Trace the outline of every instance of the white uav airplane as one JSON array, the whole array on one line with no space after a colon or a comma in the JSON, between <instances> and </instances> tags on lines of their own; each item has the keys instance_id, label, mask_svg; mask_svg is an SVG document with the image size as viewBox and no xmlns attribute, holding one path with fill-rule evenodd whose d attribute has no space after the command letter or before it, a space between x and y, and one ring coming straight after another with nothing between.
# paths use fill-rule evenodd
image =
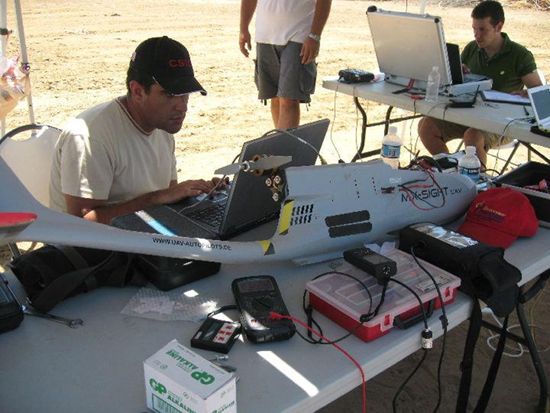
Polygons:
<instances>
[{"instance_id":1,"label":"white uav airplane","mask_svg":"<svg viewBox=\"0 0 550 413\"><path fill-rule=\"evenodd\" d=\"M395 170L380 161L316 166L288 167L285 171L286 184L283 189L280 215L275 232L270 239L254 241L225 241L182 237L130 231L92 222L47 208L32 196L4 161L0 157L0 183L2 190L0 201L0 244L19 241L33 241L210 261L229 263L286 260L307 263L341 256L344 250L382 239L392 232L417 222L447 223L463 214L476 194L475 184L468 178L456 173L429 172L422 170Z\"/></svg>"}]
</instances>

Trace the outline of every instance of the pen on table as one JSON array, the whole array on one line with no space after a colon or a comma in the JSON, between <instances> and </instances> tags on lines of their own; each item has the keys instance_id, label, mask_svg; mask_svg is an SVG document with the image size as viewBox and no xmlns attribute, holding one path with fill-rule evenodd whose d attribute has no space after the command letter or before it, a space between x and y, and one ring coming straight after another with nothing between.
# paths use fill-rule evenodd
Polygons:
<instances>
[{"instance_id":1,"label":"pen on table","mask_svg":"<svg viewBox=\"0 0 550 413\"><path fill-rule=\"evenodd\" d=\"M530 116L529 112L526 107L527 106L522 106L524 110L524 112L526 116Z\"/></svg>"}]
</instances>

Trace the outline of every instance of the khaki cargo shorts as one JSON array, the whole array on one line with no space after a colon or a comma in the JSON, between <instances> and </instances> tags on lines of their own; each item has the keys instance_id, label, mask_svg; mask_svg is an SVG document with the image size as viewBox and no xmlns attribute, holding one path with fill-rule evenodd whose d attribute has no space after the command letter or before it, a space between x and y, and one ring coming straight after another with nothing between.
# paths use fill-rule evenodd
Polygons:
<instances>
[{"instance_id":1,"label":"khaki cargo shorts","mask_svg":"<svg viewBox=\"0 0 550 413\"><path fill-rule=\"evenodd\" d=\"M447 142L453 139L462 139L465 132L470 127L438 119L432 118L432 119L439 129L442 135L443 141ZM484 137L486 150L511 142L514 138L507 136L505 136L484 131L480 131Z\"/></svg>"}]
</instances>

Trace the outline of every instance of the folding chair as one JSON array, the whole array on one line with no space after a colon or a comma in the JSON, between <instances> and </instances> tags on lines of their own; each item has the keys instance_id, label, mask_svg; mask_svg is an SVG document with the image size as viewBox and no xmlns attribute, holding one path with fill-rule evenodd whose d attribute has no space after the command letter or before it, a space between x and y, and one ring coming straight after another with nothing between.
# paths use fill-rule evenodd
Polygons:
<instances>
[{"instance_id":1,"label":"folding chair","mask_svg":"<svg viewBox=\"0 0 550 413\"><path fill-rule=\"evenodd\" d=\"M61 130L53 126L34 124L29 124L15 128L4 135L0 140L0 155L31 194L45 206L49 206L49 181L54 149ZM8 244L13 256L21 255L15 244ZM9 196L8 193L2 196Z\"/></svg>"}]
</instances>

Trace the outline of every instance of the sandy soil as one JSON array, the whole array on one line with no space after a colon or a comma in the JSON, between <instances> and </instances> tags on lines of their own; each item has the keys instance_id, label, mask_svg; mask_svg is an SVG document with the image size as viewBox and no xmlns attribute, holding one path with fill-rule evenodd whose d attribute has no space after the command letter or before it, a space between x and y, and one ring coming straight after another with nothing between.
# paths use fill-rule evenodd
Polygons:
<instances>
[{"instance_id":1,"label":"sandy soil","mask_svg":"<svg viewBox=\"0 0 550 413\"><path fill-rule=\"evenodd\" d=\"M125 93L124 77L130 56L139 42L149 37L166 34L179 40L189 48L198 78L209 91L208 97L193 96L184 128L177 135L177 148L181 179L203 176L233 159L243 141L259 136L272 128L269 110L257 101L252 75L253 63L241 55L237 47L239 2L217 0L149 2L145 0L86 1L80 0L22 0L25 35L30 63L35 118L39 122L60 126L87 107ZM336 75L341 68L352 67L374 70L377 66L365 14L366 7L373 3L362 1L335 1L323 36L316 93L309 108L303 107L303 123L326 117L332 120L330 135L323 148L323 153L328 160L350 159L355 150L357 115L350 98L321 88L321 79ZM505 29L512 38L528 46L534 53L543 72L550 77L550 50L546 44L550 31L546 13L523 9L508 9ZM441 8L435 2L428 4L426 11L443 17L447 40L464 45L472 38L469 8ZM7 119L7 130L28 121L28 110L22 101ZM372 129L367 135L369 146L376 147L382 135L381 129ZM417 146L416 127L405 127L405 136L409 146ZM405 10L405 2L382 2L377 5L385 9ZM371 102L367 108L370 119L382 114L385 109ZM19 48L16 32L8 44L8 56L14 56ZM16 28L12 3L8 2L8 27ZM409 11L419 10L416 2L409 2Z\"/></svg>"},{"instance_id":2,"label":"sandy soil","mask_svg":"<svg viewBox=\"0 0 550 413\"><path fill-rule=\"evenodd\" d=\"M239 2L235 0L167 0L154 2L143 0L21 0L25 33L30 64L35 118L37 122L60 126L87 107L125 93L124 77L131 53L142 40L153 36L168 35L179 40L189 48L198 78L209 91L208 97L193 96L184 128L177 135L177 150L180 179L209 176L216 168L230 162L238 152L243 141L259 136L272 128L269 111L257 101L252 75L252 61L241 56L237 46ZM329 117L333 123L322 152L329 161L350 160L356 147L358 116L350 98L322 89L321 80L347 67L376 70L376 63L365 15L366 8L375 2L334 0L330 18L323 35L316 94L310 107L303 109L303 123ZM506 358L490 410L502 412L530 412L536 407L537 386L528 355L518 358ZM505 30L515 40L530 48L548 80L550 75L550 26L547 13L521 8L508 8ZM369 411L374 412L391 411L391 400L397 386L408 374L418 359L418 354L405 360L369 383ZM406 393L398 410L407 412L431 410L435 404L435 375L436 356L432 355L421 370L415 384ZM444 17L446 39L464 46L471 38L470 8L439 7L437 2L429 2L426 12ZM465 326L452 332L448 341L443 411L453 410ZM360 410L360 394L353 392L326 408L322 412L351 412ZM539 335L541 348L549 346L549 321L540 315L548 311L548 294L538 304L536 323L543 328ZM28 109L22 101L7 117L6 130L28 122ZM368 148L375 148L383 135L379 128L368 133ZM414 125L404 128L408 147L416 145L417 138ZM378 2L378 7L405 11L405 2ZM481 353L479 366L482 372L491 351L484 343L480 343ZM370 102L367 112L371 118L382 115L386 109ZM8 45L8 56L16 55L18 48L18 36L15 32ZM13 4L8 2L8 27L16 28ZM418 2L408 2L409 11L418 11ZM550 365L549 352L543 354L547 371Z\"/></svg>"}]
</instances>

